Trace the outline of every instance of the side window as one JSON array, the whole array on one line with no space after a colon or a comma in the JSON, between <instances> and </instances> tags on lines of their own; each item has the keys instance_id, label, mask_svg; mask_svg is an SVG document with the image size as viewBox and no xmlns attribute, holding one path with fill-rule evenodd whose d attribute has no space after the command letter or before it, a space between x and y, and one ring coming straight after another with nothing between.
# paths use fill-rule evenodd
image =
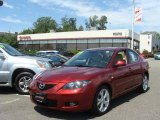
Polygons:
<instances>
[{"instance_id":1,"label":"side window","mask_svg":"<svg viewBox=\"0 0 160 120\"><path fill-rule=\"evenodd\" d=\"M128 55L129 63L134 63L138 62L138 54L133 51L129 50L128 51Z\"/></svg>"},{"instance_id":2,"label":"side window","mask_svg":"<svg viewBox=\"0 0 160 120\"><path fill-rule=\"evenodd\" d=\"M52 57L51 60L54 62L60 62L60 58L55 56L56 57Z\"/></svg>"},{"instance_id":3,"label":"side window","mask_svg":"<svg viewBox=\"0 0 160 120\"><path fill-rule=\"evenodd\" d=\"M125 60L127 64L127 60L126 53L125 51L119 51L116 56L114 60L114 64L115 63L120 60Z\"/></svg>"}]
</instances>

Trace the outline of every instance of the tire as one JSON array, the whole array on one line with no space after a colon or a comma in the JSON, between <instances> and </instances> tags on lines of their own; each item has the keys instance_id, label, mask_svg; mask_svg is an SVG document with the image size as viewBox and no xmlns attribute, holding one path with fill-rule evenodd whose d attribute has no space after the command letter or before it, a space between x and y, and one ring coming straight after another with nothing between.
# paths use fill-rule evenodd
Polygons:
<instances>
[{"instance_id":1,"label":"tire","mask_svg":"<svg viewBox=\"0 0 160 120\"><path fill-rule=\"evenodd\" d=\"M105 114L108 110L110 104L110 100L111 96L110 98L110 92L108 88L109 87L103 86L101 87L97 90L93 103L92 112L93 113L95 113L93 114L99 116Z\"/></svg>"},{"instance_id":2,"label":"tire","mask_svg":"<svg viewBox=\"0 0 160 120\"><path fill-rule=\"evenodd\" d=\"M144 93L148 91L149 85L149 80L146 74L143 76L143 80L141 85L140 88L139 88L141 93Z\"/></svg>"},{"instance_id":3,"label":"tire","mask_svg":"<svg viewBox=\"0 0 160 120\"><path fill-rule=\"evenodd\" d=\"M17 91L21 94L28 94L29 90L28 89L30 83L32 82L33 78L34 75L32 73L28 72L23 72L19 74L18 74L15 79L14 86Z\"/></svg>"}]
</instances>

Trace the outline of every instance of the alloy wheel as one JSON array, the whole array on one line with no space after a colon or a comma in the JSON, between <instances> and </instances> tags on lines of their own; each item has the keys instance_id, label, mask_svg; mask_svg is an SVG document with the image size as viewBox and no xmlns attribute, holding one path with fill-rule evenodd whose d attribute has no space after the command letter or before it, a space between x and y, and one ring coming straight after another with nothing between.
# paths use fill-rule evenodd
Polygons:
<instances>
[{"instance_id":1,"label":"alloy wheel","mask_svg":"<svg viewBox=\"0 0 160 120\"><path fill-rule=\"evenodd\" d=\"M143 79L143 83L142 87L143 85L143 89L145 92L148 88L148 79L146 75L145 75Z\"/></svg>"},{"instance_id":2,"label":"alloy wheel","mask_svg":"<svg viewBox=\"0 0 160 120\"><path fill-rule=\"evenodd\" d=\"M24 76L20 78L19 83L19 88L24 92L28 92L28 89L30 82L31 84L32 78L28 76Z\"/></svg>"},{"instance_id":3,"label":"alloy wheel","mask_svg":"<svg viewBox=\"0 0 160 120\"><path fill-rule=\"evenodd\" d=\"M98 110L102 113L106 111L108 108L110 100L110 96L108 90L106 89L101 89L99 93L98 92L97 101L97 106Z\"/></svg>"}]
</instances>

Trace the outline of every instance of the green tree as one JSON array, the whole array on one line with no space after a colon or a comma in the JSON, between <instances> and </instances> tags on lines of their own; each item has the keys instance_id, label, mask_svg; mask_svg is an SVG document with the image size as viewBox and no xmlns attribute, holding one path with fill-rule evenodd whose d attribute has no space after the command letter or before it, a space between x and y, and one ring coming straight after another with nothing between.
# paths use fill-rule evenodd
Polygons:
<instances>
[{"instance_id":1,"label":"green tree","mask_svg":"<svg viewBox=\"0 0 160 120\"><path fill-rule=\"evenodd\" d=\"M108 22L107 21L107 17L105 16L101 16L101 17L98 23L99 23L98 29L100 30L104 30L107 29L106 25Z\"/></svg>"},{"instance_id":2,"label":"green tree","mask_svg":"<svg viewBox=\"0 0 160 120\"><path fill-rule=\"evenodd\" d=\"M90 23L86 20L85 22L86 30L90 30Z\"/></svg>"},{"instance_id":3,"label":"green tree","mask_svg":"<svg viewBox=\"0 0 160 120\"><path fill-rule=\"evenodd\" d=\"M36 22L35 21L33 25L34 27L34 33L47 33L51 31L49 30L53 30L57 31L57 24L55 20L54 20L50 17L40 17L42 18L38 18Z\"/></svg>"},{"instance_id":4,"label":"green tree","mask_svg":"<svg viewBox=\"0 0 160 120\"><path fill-rule=\"evenodd\" d=\"M95 15L89 18L90 26L93 27L98 27L99 19L98 21L98 16Z\"/></svg>"},{"instance_id":5,"label":"green tree","mask_svg":"<svg viewBox=\"0 0 160 120\"><path fill-rule=\"evenodd\" d=\"M95 28L101 30L105 30L107 28L106 25L108 22L107 21L107 17L105 16L101 16L99 20L98 16L94 15L95 16L90 17L88 21L85 22L86 28L88 30L92 29L90 28Z\"/></svg>"},{"instance_id":6,"label":"green tree","mask_svg":"<svg viewBox=\"0 0 160 120\"><path fill-rule=\"evenodd\" d=\"M88 22L86 19L85 26L86 24L86 29L89 30L94 27L97 28L98 28L98 22L99 24L98 16L94 15L95 16L89 17L89 18Z\"/></svg>"},{"instance_id":7,"label":"green tree","mask_svg":"<svg viewBox=\"0 0 160 120\"><path fill-rule=\"evenodd\" d=\"M68 31L77 31L76 25L77 23L76 22L76 18L69 18L65 16L65 18L64 16L61 20L62 30L63 32Z\"/></svg>"},{"instance_id":8,"label":"green tree","mask_svg":"<svg viewBox=\"0 0 160 120\"><path fill-rule=\"evenodd\" d=\"M158 33L158 38L160 41L160 33Z\"/></svg>"},{"instance_id":9,"label":"green tree","mask_svg":"<svg viewBox=\"0 0 160 120\"><path fill-rule=\"evenodd\" d=\"M27 28L29 29L25 29L19 34L33 34L33 29Z\"/></svg>"},{"instance_id":10,"label":"green tree","mask_svg":"<svg viewBox=\"0 0 160 120\"><path fill-rule=\"evenodd\" d=\"M3 33L5 34L0 35L0 42L8 44L16 48L18 47L17 38L17 34L7 33Z\"/></svg>"},{"instance_id":11,"label":"green tree","mask_svg":"<svg viewBox=\"0 0 160 120\"><path fill-rule=\"evenodd\" d=\"M78 31L84 31L84 28L81 24L78 29Z\"/></svg>"}]
</instances>

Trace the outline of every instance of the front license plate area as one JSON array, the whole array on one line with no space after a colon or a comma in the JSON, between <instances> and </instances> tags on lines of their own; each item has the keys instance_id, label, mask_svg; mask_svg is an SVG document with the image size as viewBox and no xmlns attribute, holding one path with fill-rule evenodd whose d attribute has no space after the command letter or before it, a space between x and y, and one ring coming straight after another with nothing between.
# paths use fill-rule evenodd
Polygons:
<instances>
[{"instance_id":1,"label":"front license plate area","mask_svg":"<svg viewBox=\"0 0 160 120\"><path fill-rule=\"evenodd\" d=\"M35 101L41 103L45 103L46 101L46 94L40 93L35 93L34 97Z\"/></svg>"}]
</instances>

